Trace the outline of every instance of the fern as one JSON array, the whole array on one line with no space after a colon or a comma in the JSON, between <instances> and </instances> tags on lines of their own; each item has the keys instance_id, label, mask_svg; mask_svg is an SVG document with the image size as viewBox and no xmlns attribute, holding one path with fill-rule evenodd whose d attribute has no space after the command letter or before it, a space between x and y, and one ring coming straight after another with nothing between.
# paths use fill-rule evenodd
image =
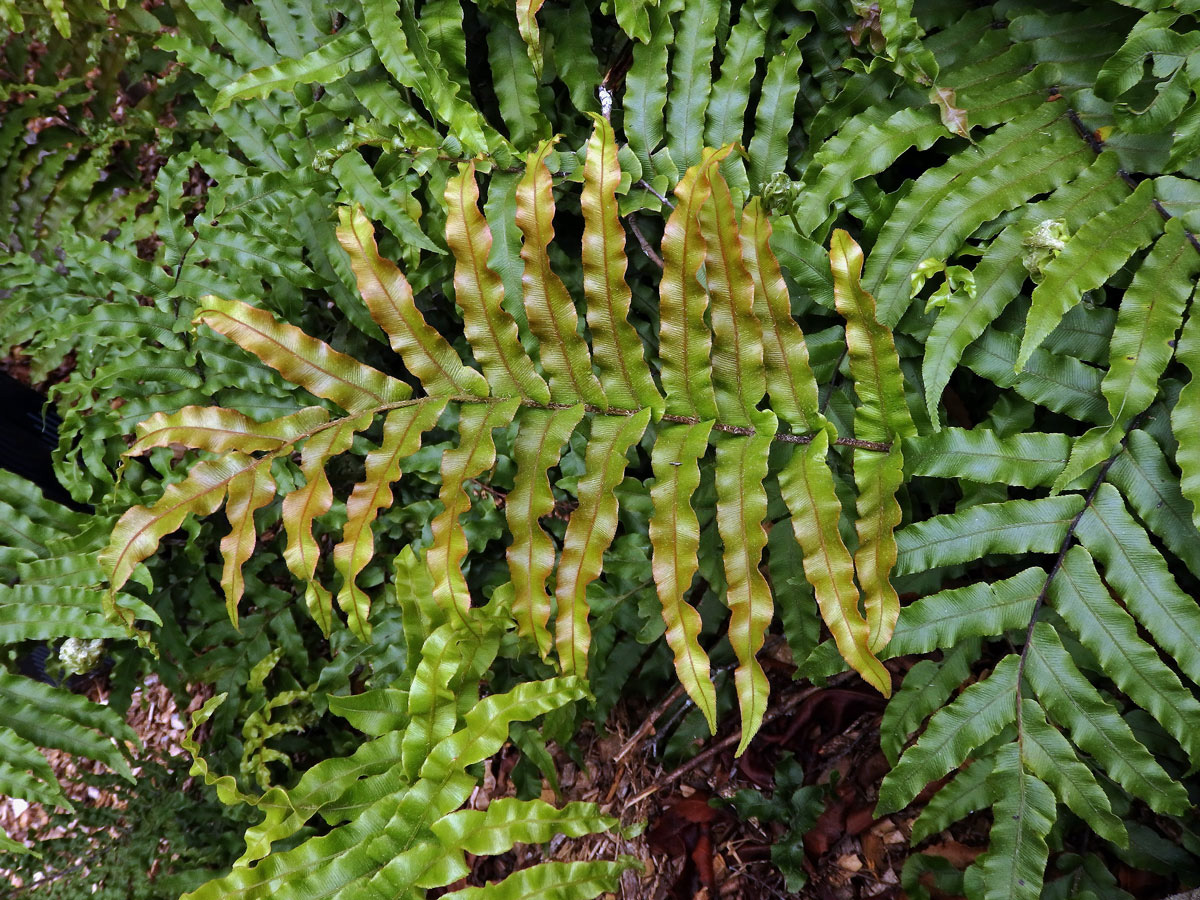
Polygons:
<instances>
[{"instance_id":1,"label":"fern","mask_svg":"<svg viewBox=\"0 0 1200 900\"><path fill-rule=\"evenodd\" d=\"M717 523L722 540L745 747L761 723L769 687L755 657L772 616L770 592L758 569L765 542L767 457L777 418L756 408L767 391L795 397L790 371L812 383L802 336L794 326L772 334L779 318L754 314L770 304L760 270L777 266L764 240L747 256L740 215L717 165L727 151L711 152L681 180L664 242L661 337L663 400L650 395L650 373L629 328L622 274L601 256L584 255L584 279L597 286L591 296L614 306L589 305L596 341L619 349L620 367L594 374L574 303L544 256L553 210L544 150L530 154L517 201L517 221L523 232L525 312L549 380L538 375L503 304L501 279L487 266L490 231L478 208L474 171L469 165L446 184L447 243L455 260L455 286L468 340L487 383L422 319L402 272L378 255L370 225L361 210L344 210L339 235L354 261L368 307L428 394L411 400L409 387L242 303L208 298L195 318L261 358L290 381L346 412L335 418L314 407L262 424L229 409L191 407L143 422L131 454L178 443L216 455L198 463L152 507L136 507L123 516L104 555L114 591L188 514L206 515L224 503L233 530L221 545L226 559L222 580L234 622L254 512L272 499L271 464L303 446L305 483L282 502L293 572L309 581L310 611L328 632L330 592L316 581L310 522L329 506L328 485L320 470L378 415L386 415L382 441L366 458L366 477L347 500L347 522L332 556L344 583L337 599L352 631L366 640L370 597L354 583L371 552L370 523L403 466L450 401L459 408L459 446L441 460L443 510L433 521L428 558L434 601L446 619L469 629L470 594L461 568L467 545L459 518L469 500L463 485L494 465L493 430L516 422L517 491L507 510L514 539L508 555L519 633L547 653L550 604L544 588L553 550L536 519L552 500L541 485L575 425L587 417L590 436L577 509L566 531L556 573L554 643L563 673L586 675L590 645L587 591L615 534L617 505L613 492L658 406L665 440L652 450L655 469L681 468L662 488L651 525L658 589L681 680L711 715L714 695L703 652L696 643L695 614L686 602L697 549L676 542L680 514L706 435L716 444ZM882 483L865 486L863 504L884 504L879 520L861 532L857 559L811 563L818 600L843 654L886 694L891 684L869 648L884 645L898 609L886 586L894 516L887 511L901 457L886 444L912 429L902 397L902 378L886 329L854 330L873 320L870 297L858 287L852 264L837 261L856 250L844 234L836 242L835 279L848 318L852 375L858 376L862 418L853 446L888 459ZM816 442L812 432L787 435L796 449L797 475L782 479L802 546L815 527L826 546L836 531L839 503L820 454L830 439L824 425ZM611 203L616 174L607 122L598 122L585 174L587 205ZM610 217L587 219L609 247L625 241ZM876 634L858 612L854 569L865 589L883 593L866 603ZM767 370L762 351L764 333L790 354ZM695 274L703 263L711 296L712 330L703 321L708 299ZM650 406L609 407L608 391L627 402L649 396ZM827 510L811 522L810 497ZM815 383L804 404L815 418ZM757 228L753 208L744 220Z\"/></svg>"},{"instance_id":2,"label":"fern","mask_svg":"<svg viewBox=\"0 0 1200 900\"><path fill-rule=\"evenodd\" d=\"M887 657L942 652L911 667L885 714L882 811L898 809L956 769L915 822L918 842L985 806L994 809L990 850L950 888L978 898L1108 893L1100 856L1059 853L1084 826L1115 847L1140 834L1141 803L1168 817L1187 812L1181 772L1194 752L1200 452L1196 445L1200 343L1190 306L1198 268L1193 170L1198 130L1194 14L1111 4L947 4L705 3L521 4L509 10L458 3L363 0L330 17L317 4L174 4L172 30L154 38L192 92L169 163L125 200L91 188L107 157L152 127L147 117L89 143L85 160L64 128L25 148L20 137L53 105L87 102L80 85L46 74L0 130L0 205L13 226L3 268L5 338L37 355L40 372L78 360L54 395L65 415L58 461L75 497L123 515L104 554L111 610L129 623L154 620L125 590L131 579L153 584L155 609L198 608L203 627L265 668L213 662L230 701L209 711L222 730L245 718L264 732L212 757L261 778L263 794L209 772L224 798L259 809L241 868L200 892L306 894L301 867L330 851L331 892L414 892L454 881L463 852L502 852L512 841L612 827L595 812L505 802L493 815L462 809L467 770L424 771L453 737L487 730L492 750L508 735L471 712L497 643L557 668L560 738L572 703L614 695L613 643L655 631L636 609L657 604L676 675L712 731L722 726L711 654L724 602L745 751L770 701L758 651L777 611L803 675L820 678L848 664L885 695L893 688ZM329 706L372 740L314 766L289 789L270 786L287 719L276 700L290 696ZM481 892L521 895L569 883L579 895L604 891L620 864L551 863ZM48 616L37 635L102 626L91 610ZM220 600L211 603L202 548L221 542ZM312 625L291 617L284 567L299 581ZM409 835L396 825L435 794L444 801ZM165 617L160 639L177 648L204 642ZM366 660L370 691L344 696L358 660ZM117 228L110 243L85 227L91 215ZM523 707L534 687L498 694ZM318 814L332 831L303 840ZM166 548L182 526L192 546ZM221 505L231 531L213 534Z\"/></svg>"},{"instance_id":3,"label":"fern","mask_svg":"<svg viewBox=\"0 0 1200 900\"><path fill-rule=\"evenodd\" d=\"M7 645L31 647L33 642L69 638L90 642L123 641L126 631L110 622L103 613L96 553L107 529L87 526L86 518L38 496L35 486L0 470L0 506L4 514L0 596L0 639ZM52 748L105 763L111 770L134 783L128 761L128 744L137 744L137 737L116 711L49 683L0 669L0 790L4 795L68 809L73 808L39 748ZM154 619L154 614L134 598L122 594L113 600L139 618ZM6 850L25 852L24 846L6 837L0 839Z\"/></svg>"}]
</instances>

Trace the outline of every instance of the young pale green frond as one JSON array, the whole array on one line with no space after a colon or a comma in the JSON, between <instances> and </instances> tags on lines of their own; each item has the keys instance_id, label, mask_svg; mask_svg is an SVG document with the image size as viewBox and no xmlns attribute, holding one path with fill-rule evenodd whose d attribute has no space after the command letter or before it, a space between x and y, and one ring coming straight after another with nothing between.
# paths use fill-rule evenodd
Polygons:
<instances>
[{"instance_id":1,"label":"young pale green frond","mask_svg":"<svg viewBox=\"0 0 1200 900\"><path fill-rule=\"evenodd\" d=\"M755 286L743 253L738 215L728 183L715 166L708 173L710 194L699 210L699 220L704 242L704 272L709 298L713 340L711 362L717 414L724 424L748 428L757 417L758 407L766 390L763 362L763 328L755 313Z\"/></svg>"},{"instance_id":2,"label":"young pale green frond","mask_svg":"<svg viewBox=\"0 0 1200 900\"><path fill-rule=\"evenodd\" d=\"M331 593L314 578L320 554L319 546L313 534L313 522L332 508L333 491L325 470L328 461L350 449L356 433L370 427L372 416L364 416L340 420L331 427L317 432L305 442L302 450L300 468L306 483L288 494L282 502L282 518L288 535L283 557L289 569L304 585L307 610L326 635L330 634L333 626Z\"/></svg>"},{"instance_id":3,"label":"young pale green frond","mask_svg":"<svg viewBox=\"0 0 1200 900\"><path fill-rule=\"evenodd\" d=\"M774 410L783 422L795 424L809 434L827 425L818 405L818 391L803 333L791 314L789 294L778 261L770 246L772 227L759 199L755 197L742 213L741 232L744 258L754 283L754 313L761 325L765 384Z\"/></svg>"},{"instance_id":4,"label":"young pale green frond","mask_svg":"<svg viewBox=\"0 0 1200 900\"><path fill-rule=\"evenodd\" d=\"M174 413L158 413L137 425L135 443L127 450L128 455L140 455L155 447L164 447L176 444L220 454L231 451L246 453L277 450L315 431L328 420L328 411L319 407L310 407L268 422L256 422L240 411L215 407L187 406Z\"/></svg>"}]
</instances>

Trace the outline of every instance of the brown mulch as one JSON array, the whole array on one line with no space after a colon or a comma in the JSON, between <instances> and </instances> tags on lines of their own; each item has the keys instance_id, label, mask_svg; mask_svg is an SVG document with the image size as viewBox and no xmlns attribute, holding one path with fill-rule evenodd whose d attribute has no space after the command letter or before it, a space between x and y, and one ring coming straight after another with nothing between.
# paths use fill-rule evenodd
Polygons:
<instances>
[{"instance_id":1,"label":"brown mulch","mask_svg":"<svg viewBox=\"0 0 1200 900\"><path fill-rule=\"evenodd\" d=\"M171 691L159 682L157 676L149 675L142 686L134 690L126 721L140 738L143 746L134 758L161 763L185 753L181 744L193 711L204 702L204 692L196 692L192 703L182 713L177 707ZM125 804L118 794L86 784L84 776L101 774L108 771L102 762L80 758L58 750L42 748L44 754L67 796L75 806L124 809ZM64 837L69 831L84 828L77 823L52 825L49 812L42 804L0 796L0 828L8 837L32 847L39 841ZM82 693L95 703L108 703L109 692L104 678L91 679ZM9 879L14 887L22 887L21 878L0 868L0 880ZM104 829L93 829L98 841L106 837ZM136 776L142 772L141 767L135 764L130 771Z\"/></svg>"}]
</instances>

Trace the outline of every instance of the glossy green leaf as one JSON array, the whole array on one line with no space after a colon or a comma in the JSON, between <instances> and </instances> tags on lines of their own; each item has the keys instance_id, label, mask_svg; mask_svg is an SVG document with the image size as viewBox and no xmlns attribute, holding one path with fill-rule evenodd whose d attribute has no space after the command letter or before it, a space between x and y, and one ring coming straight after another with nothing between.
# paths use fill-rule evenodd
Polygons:
<instances>
[{"instance_id":1,"label":"glossy green leaf","mask_svg":"<svg viewBox=\"0 0 1200 900\"><path fill-rule=\"evenodd\" d=\"M1087 223L1067 241L1062 253L1047 266L1044 278L1033 292L1032 301L1015 367L1017 371L1023 369L1033 352L1051 332L1066 312L1080 300L1085 292L1099 287L1123 265L1132 254L1150 244L1161 232L1162 222L1152 204L1154 187L1152 182L1145 182L1120 205L1102 213Z\"/></svg>"},{"instance_id":2,"label":"glossy green leaf","mask_svg":"<svg viewBox=\"0 0 1200 900\"><path fill-rule=\"evenodd\" d=\"M1026 652L1024 674L1050 718L1068 728L1073 743L1095 760L1114 781L1158 811L1166 812L1187 807L1186 793L1179 784L1173 781L1136 738L1126 722L1089 682L1076 665L1051 627L1043 622L1036 624Z\"/></svg>"},{"instance_id":3,"label":"glossy green leaf","mask_svg":"<svg viewBox=\"0 0 1200 900\"><path fill-rule=\"evenodd\" d=\"M997 664L990 676L967 687L955 700L934 714L925 731L914 745L907 750L881 783L877 814L896 812L908 805L927 784L940 778L962 764L970 753L1015 720L1018 671L1018 657L1012 653Z\"/></svg>"}]
</instances>

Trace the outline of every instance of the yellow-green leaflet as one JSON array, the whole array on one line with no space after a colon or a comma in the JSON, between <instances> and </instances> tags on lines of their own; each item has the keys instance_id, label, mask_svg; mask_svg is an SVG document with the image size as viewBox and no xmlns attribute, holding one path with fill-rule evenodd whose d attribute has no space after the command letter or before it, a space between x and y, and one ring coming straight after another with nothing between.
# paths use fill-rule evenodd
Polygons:
<instances>
[{"instance_id":1,"label":"yellow-green leaflet","mask_svg":"<svg viewBox=\"0 0 1200 900\"><path fill-rule=\"evenodd\" d=\"M277 450L296 439L314 431L328 420L328 412L320 407L309 407L267 422L256 422L239 411L217 407L187 406L174 413L157 413L136 426L137 440L125 455L143 454L152 448L176 444L217 453L234 450L246 453Z\"/></svg>"},{"instance_id":2,"label":"yellow-green leaflet","mask_svg":"<svg viewBox=\"0 0 1200 900\"><path fill-rule=\"evenodd\" d=\"M584 401L600 409L608 406L600 384L592 371L589 351L579 332L579 315L567 288L551 267L547 249L554 237L553 218L555 210L551 174L544 160L553 148L553 141L542 142L537 152L529 154L525 174L516 189L516 222L524 238L522 245L524 304L530 329L538 339L539 357L550 379L550 391L556 402L569 403Z\"/></svg>"},{"instance_id":3,"label":"yellow-green leaflet","mask_svg":"<svg viewBox=\"0 0 1200 900\"><path fill-rule=\"evenodd\" d=\"M404 383L377 371L338 351L291 325L281 322L268 312L237 301L227 301L208 295L196 312L194 321L207 325L258 357L290 381L352 413L407 399L411 396L411 389Z\"/></svg>"},{"instance_id":4,"label":"yellow-green leaflet","mask_svg":"<svg viewBox=\"0 0 1200 900\"><path fill-rule=\"evenodd\" d=\"M754 312L755 294L754 282L744 259L738 216L728 184L715 165L706 170L711 194L700 208L699 217L705 241L704 269L711 302L711 315L713 338L712 365L717 411L722 423L749 428L757 415L757 407L764 395L766 386L763 364L762 327Z\"/></svg>"},{"instance_id":5,"label":"yellow-green leaflet","mask_svg":"<svg viewBox=\"0 0 1200 900\"><path fill-rule=\"evenodd\" d=\"M900 445L897 441L886 453L858 450L854 451L854 473L858 494L855 525L859 540L854 560L858 581L863 593L863 604L870 631L870 649L877 654L885 647L895 628L900 612L899 599L889 577L899 555L894 531L903 518L895 494L903 483L903 462Z\"/></svg>"},{"instance_id":6,"label":"yellow-green leaflet","mask_svg":"<svg viewBox=\"0 0 1200 900\"><path fill-rule=\"evenodd\" d=\"M691 504L691 498L700 480L698 461L706 452L712 425L711 421L691 425L662 423L651 455L655 480L651 493L655 511L649 522L649 535L653 551L652 568L666 628L666 639L674 655L675 669L682 685L704 715L712 732L716 733L716 692L710 677L710 661L697 641L702 625L699 614L684 598L691 586L698 564L697 556L700 534L697 516Z\"/></svg>"},{"instance_id":7,"label":"yellow-green leaflet","mask_svg":"<svg viewBox=\"0 0 1200 900\"><path fill-rule=\"evenodd\" d=\"M101 554L101 562L109 572L109 593L110 599L128 581L138 563L155 553L162 538L176 530L189 514L207 515L218 509L225 498L229 483L256 466L263 465L266 458L256 459L240 453L231 453L222 458L203 461L193 466L185 480L168 486L159 500L153 507L136 506L126 511L114 527L109 546Z\"/></svg>"},{"instance_id":8,"label":"yellow-green leaflet","mask_svg":"<svg viewBox=\"0 0 1200 900\"><path fill-rule=\"evenodd\" d=\"M555 643L563 673L586 677L590 639L586 587L600 575L603 565L603 555L613 539L617 524L617 499L613 491L623 477L627 462L626 454L641 438L649 422L651 410L647 408L631 416L594 416L586 456L586 472L578 481L579 506L572 515L564 539L556 592L558 606Z\"/></svg>"},{"instance_id":9,"label":"yellow-green leaflet","mask_svg":"<svg viewBox=\"0 0 1200 900\"><path fill-rule=\"evenodd\" d=\"M862 287L861 280L863 251L847 232L837 229L830 240L830 258L837 312L846 318L846 339L850 369L859 403L855 413L855 438L871 441L889 441L896 437L909 437L916 433L905 399L903 378L891 331L877 320L875 298Z\"/></svg>"},{"instance_id":10,"label":"yellow-green leaflet","mask_svg":"<svg viewBox=\"0 0 1200 900\"><path fill-rule=\"evenodd\" d=\"M763 523L767 510L767 498L764 483L767 473L768 456L776 424L775 416L768 411L758 413L754 419L756 433L752 435L718 433L716 442L717 458L716 474L718 531L724 544L723 562L727 585L726 602L731 612L728 636L738 660L735 679L742 719L742 735L736 755L742 754L760 726L766 709L769 687L765 674L756 659L773 616L773 604L770 589L759 568L767 538Z\"/></svg>"},{"instance_id":11,"label":"yellow-green leaflet","mask_svg":"<svg viewBox=\"0 0 1200 900\"><path fill-rule=\"evenodd\" d=\"M543 404L551 401L549 389L520 344L516 322L502 306L504 291L500 277L486 264L492 245L491 231L478 207L479 194L473 162L460 167L458 176L448 179L445 190L447 243L456 261L454 276L455 298L463 314L464 330L494 395L505 397L517 397Z\"/></svg>"},{"instance_id":12,"label":"yellow-green leaflet","mask_svg":"<svg viewBox=\"0 0 1200 900\"><path fill-rule=\"evenodd\" d=\"M460 415L460 438L458 448L443 455L441 468L442 484L439 495L444 507L432 523L433 541L427 552L427 559L434 581L434 598L439 606L466 626L471 600L460 565L467 552L467 539L458 517L470 507L471 501L464 484L467 480L477 477L491 467L496 459L492 430L509 424L521 402L516 397L505 401L483 404L463 404Z\"/></svg>"},{"instance_id":13,"label":"yellow-green leaflet","mask_svg":"<svg viewBox=\"0 0 1200 900\"><path fill-rule=\"evenodd\" d=\"M803 333L792 316L788 291L779 263L770 247L771 225L758 198L754 198L743 212L741 230L744 260L754 282L754 313L761 325L766 388L774 411L783 421L812 432L826 425L819 408L817 384L811 368Z\"/></svg>"},{"instance_id":14,"label":"yellow-green leaflet","mask_svg":"<svg viewBox=\"0 0 1200 900\"><path fill-rule=\"evenodd\" d=\"M390 411L384 423L384 432L380 446L366 455L364 480L356 485L346 503L346 522L343 528L342 540L333 550L334 564L344 580L336 600L347 616L351 630L364 641L369 639L371 629L369 621L370 599L356 584L357 577L374 556L374 542L370 526L380 510L389 506L392 501L391 484L399 479L401 472L400 460L419 450L422 434L435 425L445 405L445 400L439 399Z\"/></svg>"},{"instance_id":15,"label":"yellow-green leaflet","mask_svg":"<svg viewBox=\"0 0 1200 900\"><path fill-rule=\"evenodd\" d=\"M594 116L595 126L587 147L584 187L580 201L584 219L582 246L583 276L588 328L591 333L594 351L593 357L607 401L618 409L653 408L660 414L664 401L653 382L640 337L628 321L632 294L626 280L625 232L619 220L616 191L621 179L615 136L611 125L600 116Z\"/></svg>"},{"instance_id":16,"label":"yellow-green leaflet","mask_svg":"<svg viewBox=\"0 0 1200 900\"><path fill-rule=\"evenodd\" d=\"M545 0L519 0L516 4L516 18L519 32L526 45L529 57L538 78L542 77L543 61L540 40L540 32L536 17L537 13Z\"/></svg>"},{"instance_id":17,"label":"yellow-green leaflet","mask_svg":"<svg viewBox=\"0 0 1200 900\"><path fill-rule=\"evenodd\" d=\"M519 428L515 450L518 467L514 486L507 496L505 510L513 541L507 550L507 560L514 589L513 612L520 636L533 639L542 658L546 658L553 644L547 625L551 612L551 599L546 589L546 581L554 567L556 554L553 542L537 521L553 511L555 502L547 476L548 470L558 462L564 445L585 414L583 404L564 409L546 410L522 409L518 415Z\"/></svg>"},{"instance_id":18,"label":"yellow-green leaflet","mask_svg":"<svg viewBox=\"0 0 1200 900\"><path fill-rule=\"evenodd\" d=\"M251 466L229 481L226 513L231 527L229 533L219 542L224 562L221 580L225 595L227 611L231 622L236 628L238 621L238 606L245 589L242 568L253 552L257 541L254 513L271 502L275 498L276 487L268 464Z\"/></svg>"},{"instance_id":19,"label":"yellow-green leaflet","mask_svg":"<svg viewBox=\"0 0 1200 900\"><path fill-rule=\"evenodd\" d=\"M884 647L893 632L900 610L899 598L888 577L898 557L894 531L902 516L895 495L903 481L900 441L917 433L905 400L904 381L891 331L877 321L875 298L861 286L862 251L846 232L838 229L831 238L830 255L836 307L846 319L846 338L850 371L859 400L854 419L856 439L891 444L886 453L856 449L854 474L858 493L856 528L860 541L854 559L870 630L869 648L875 653Z\"/></svg>"},{"instance_id":20,"label":"yellow-green leaflet","mask_svg":"<svg viewBox=\"0 0 1200 900\"><path fill-rule=\"evenodd\" d=\"M373 416L365 415L340 421L308 438L303 447L300 467L306 483L283 499L282 513L287 535L284 557L290 571L305 584L307 608L324 633L330 634L332 627L332 594L313 577L321 552L312 532L313 520L329 511L333 502L333 492L325 468L330 458L350 450L355 433L370 426Z\"/></svg>"},{"instance_id":21,"label":"yellow-green leaflet","mask_svg":"<svg viewBox=\"0 0 1200 900\"><path fill-rule=\"evenodd\" d=\"M415 304L411 287L399 267L380 256L371 223L361 206L339 209L340 223L337 232L339 241L350 257L361 295L372 317L388 336L392 347L402 358L406 366L421 382L430 395L464 394L485 397L489 394L487 382L479 373L464 365L456 352L436 330L429 326Z\"/></svg>"},{"instance_id":22,"label":"yellow-green leaflet","mask_svg":"<svg viewBox=\"0 0 1200 900\"><path fill-rule=\"evenodd\" d=\"M829 447L828 432L820 431L815 434L811 444L799 446L778 477L781 493L792 515L791 525L802 549L805 576L813 587L821 614L835 640L839 653L870 684L886 696L891 694L891 676L870 650L869 628L859 609L859 595L854 583L854 564L838 530L841 506L834 489L832 474L825 462Z\"/></svg>"},{"instance_id":23,"label":"yellow-green leaflet","mask_svg":"<svg viewBox=\"0 0 1200 900\"><path fill-rule=\"evenodd\" d=\"M666 397L666 413L679 416L694 416L703 419L717 418L716 402L710 374L711 336L704 315L708 302L707 293L698 278L698 271L704 263L706 240L697 217L710 192L709 174L733 148L727 147L720 151L705 149L702 161L688 170L675 189L677 204L665 226L662 241L663 272L660 287L660 355L662 359L662 382Z\"/></svg>"}]
</instances>

